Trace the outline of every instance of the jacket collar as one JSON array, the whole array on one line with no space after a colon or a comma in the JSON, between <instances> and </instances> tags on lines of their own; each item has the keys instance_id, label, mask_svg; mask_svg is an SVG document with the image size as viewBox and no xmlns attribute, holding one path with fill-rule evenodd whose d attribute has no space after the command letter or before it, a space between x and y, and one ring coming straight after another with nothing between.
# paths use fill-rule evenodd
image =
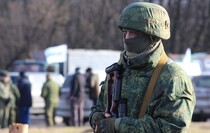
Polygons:
<instances>
[{"instance_id":1,"label":"jacket collar","mask_svg":"<svg viewBox=\"0 0 210 133\"><path fill-rule=\"evenodd\" d=\"M125 50L122 55L121 53L122 59L122 63L124 67L124 68L137 69L148 69L152 67L153 68L155 68L160 59L161 55L164 50L163 45L161 40L157 42L152 45L147 49L143 52L133 57L129 57L127 56Z\"/></svg>"}]
</instances>

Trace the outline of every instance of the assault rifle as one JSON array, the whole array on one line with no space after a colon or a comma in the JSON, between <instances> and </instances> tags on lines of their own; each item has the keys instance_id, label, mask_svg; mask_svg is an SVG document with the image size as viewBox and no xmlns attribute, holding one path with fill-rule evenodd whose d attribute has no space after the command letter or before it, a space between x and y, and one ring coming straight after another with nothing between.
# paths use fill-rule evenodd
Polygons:
<instances>
[{"instance_id":1,"label":"assault rifle","mask_svg":"<svg viewBox=\"0 0 210 133\"><path fill-rule=\"evenodd\" d=\"M122 117L127 115L127 99L123 98L121 98L122 81L122 77L124 70L122 66L116 63L114 63L114 64L106 68L107 79L108 85L106 89L107 91L107 104L105 112L105 117Z\"/></svg>"}]
</instances>

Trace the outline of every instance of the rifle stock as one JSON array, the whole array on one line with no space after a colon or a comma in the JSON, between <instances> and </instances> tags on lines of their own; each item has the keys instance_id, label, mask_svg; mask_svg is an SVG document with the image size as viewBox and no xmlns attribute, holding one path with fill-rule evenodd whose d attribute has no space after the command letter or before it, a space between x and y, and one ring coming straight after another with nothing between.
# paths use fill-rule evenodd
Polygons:
<instances>
[{"instance_id":1,"label":"rifle stock","mask_svg":"<svg viewBox=\"0 0 210 133\"><path fill-rule=\"evenodd\" d=\"M105 112L105 115L107 113L111 115L111 111L110 110L112 103L112 92L113 78L114 75L112 74L107 74L107 80L108 84L107 89L107 97L106 101L107 99L107 104ZM108 115L107 117L109 117Z\"/></svg>"},{"instance_id":2,"label":"rifle stock","mask_svg":"<svg viewBox=\"0 0 210 133\"><path fill-rule=\"evenodd\" d=\"M106 115L107 113L111 116L107 115L107 117L117 117L122 116L122 114L128 114L126 113L127 103L127 99L126 102L126 106L125 104L122 108L121 101L120 103L121 99L122 77L123 70L122 66L116 63L110 66L111 67L106 68L107 78L108 85L107 86L107 104L105 112ZM123 104L125 103L124 101ZM119 107L120 104L120 109ZM120 111L120 116L119 114Z\"/></svg>"}]
</instances>

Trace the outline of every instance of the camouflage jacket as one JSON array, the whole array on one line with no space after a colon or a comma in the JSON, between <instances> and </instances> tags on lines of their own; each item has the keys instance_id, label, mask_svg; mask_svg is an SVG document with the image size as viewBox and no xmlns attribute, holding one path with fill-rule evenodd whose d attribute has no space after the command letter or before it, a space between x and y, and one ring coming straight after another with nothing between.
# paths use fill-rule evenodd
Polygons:
<instances>
[{"instance_id":1,"label":"camouflage jacket","mask_svg":"<svg viewBox=\"0 0 210 133\"><path fill-rule=\"evenodd\" d=\"M41 96L45 99L45 102L46 106L50 106L51 104L55 104L53 105L58 106L59 102L59 99L60 87L54 80L50 79L48 79L44 84L42 88Z\"/></svg>"},{"instance_id":2,"label":"camouflage jacket","mask_svg":"<svg viewBox=\"0 0 210 133\"><path fill-rule=\"evenodd\" d=\"M7 106L11 107L12 108L16 108L16 106L17 106L20 99L20 94L18 89L16 85L10 82L5 84L6 83L0 82L0 108L2 108L6 106L4 102L5 102L6 99L10 99L10 100Z\"/></svg>"},{"instance_id":3,"label":"camouflage jacket","mask_svg":"<svg viewBox=\"0 0 210 133\"><path fill-rule=\"evenodd\" d=\"M122 85L121 98L127 98L127 108L128 112L126 117L117 118L115 122L115 128L116 132L125 133L131 132L134 133L175 133L186 132L189 127L195 104L195 98L194 89L191 81L183 70L175 63L174 63L169 57L160 74L152 96L145 115L141 118L139 118L139 114L141 106L148 83L151 77L152 73L160 58L161 54L154 54L150 57L148 65L142 68L134 67L127 67L124 72L122 81ZM106 80L101 88L101 91L99 96L99 100L96 106L92 107L91 115L95 112L104 112L106 105L106 91L107 85Z\"/></svg>"}]
</instances>

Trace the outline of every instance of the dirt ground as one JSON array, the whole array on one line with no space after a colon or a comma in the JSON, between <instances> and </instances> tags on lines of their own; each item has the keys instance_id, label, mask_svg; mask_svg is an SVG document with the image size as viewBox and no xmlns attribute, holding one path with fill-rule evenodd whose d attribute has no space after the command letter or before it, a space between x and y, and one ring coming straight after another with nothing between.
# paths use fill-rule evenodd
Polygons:
<instances>
[{"instance_id":1,"label":"dirt ground","mask_svg":"<svg viewBox=\"0 0 210 133\"><path fill-rule=\"evenodd\" d=\"M189 130L189 133L210 133L210 122L209 121L207 122L192 122Z\"/></svg>"},{"instance_id":2,"label":"dirt ground","mask_svg":"<svg viewBox=\"0 0 210 133\"><path fill-rule=\"evenodd\" d=\"M92 132L89 126L87 125L82 128L71 127L63 126L58 126L53 128L39 127L40 126L36 127L34 126L29 128L29 133L92 133ZM210 133L210 122L192 122L191 126L188 132L191 133ZM5 130L0 130L0 133L9 133L8 130L9 129L3 129Z\"/></svg>"}]
</instances>

